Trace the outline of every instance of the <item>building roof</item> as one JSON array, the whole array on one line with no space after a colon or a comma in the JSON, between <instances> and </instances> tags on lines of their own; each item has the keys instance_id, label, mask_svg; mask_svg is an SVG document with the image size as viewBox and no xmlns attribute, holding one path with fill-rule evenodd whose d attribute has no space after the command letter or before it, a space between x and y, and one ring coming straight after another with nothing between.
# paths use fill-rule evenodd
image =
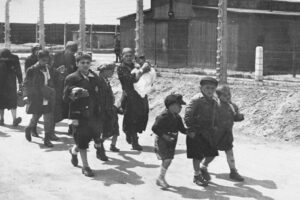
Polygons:
<instances>
[{"instance_id":1,"label":"building roof","mask_svg":"<svg viewBox=\"0 0 300 200\"><path fill-rule=\"evenodd\" d=\"M300 12L295 12L281 11L261 10L255 9L251 9L233 8L227 8L228 13L229 12L236 13L253 14L258 14L271 15L275 15L292 16L300 16ZM218 10L218 7L200 6L194 6L194 8L203 9ZM299 2L300 4L300 1Z\"/></svg>"},{"instance_id":2,"label":"building roof","mask_svg":"<svg viewBox=\"0 0 300 200\"><path fill-rule=\"evenodd\" d=\"M121 20L121 19L129 17L134 16L137 14L135 13L131 13L133 14L129 14L125 16L120 17L117 19ZM144 10L144 14L147 14L151 12L152 11L151 8L150 9Z\"/></svg>"}]
</instances>

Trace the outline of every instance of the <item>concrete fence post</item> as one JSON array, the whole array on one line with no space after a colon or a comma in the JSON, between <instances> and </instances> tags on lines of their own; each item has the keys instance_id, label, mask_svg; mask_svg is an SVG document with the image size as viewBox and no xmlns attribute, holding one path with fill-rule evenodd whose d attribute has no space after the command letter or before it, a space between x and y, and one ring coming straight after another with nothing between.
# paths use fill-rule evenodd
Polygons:
<instances>
[{"instance_id":1,"label":"concrete fence post","mask_svg":"<svg viewBox=\"0 0 300 200\"><path fill-rule=\"evenodd\" d=\"M256 47L255 62L255 80L258 81L263 81L263 48L262 46L258 46Z\"/></svg>"}]
</instances>

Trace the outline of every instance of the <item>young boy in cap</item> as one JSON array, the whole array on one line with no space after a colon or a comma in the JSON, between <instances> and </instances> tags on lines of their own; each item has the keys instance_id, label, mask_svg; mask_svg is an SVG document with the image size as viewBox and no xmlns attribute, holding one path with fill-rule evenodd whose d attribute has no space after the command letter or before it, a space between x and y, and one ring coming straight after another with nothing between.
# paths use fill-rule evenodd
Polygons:
<instances>
[{"instance_id":1,"label":"young boy in cap","mask_svg":"<svg viewBox=\"0 0 300 200\"><path fill-rule=\"evenodd\" d=\"M167 170L171 163L175 153L176 143L177 145L178 131L179 131L185 134L186 133L186 129L183 123L182 119L179 114L181 112L182 106L186 104L182 99L182 95L176 94L172 94L167 96L164 102L166 107L166 110L162 112L159 116L157 116L156 120L152 128L153 131L157 136L155 140L155 151L159 160L162 160L162 162L160 174L156 182L157 185L165 188L169 187L169 186L165 179L165 175Z\"/></svg>"},{"instance_id":2,"label":"young boy in cap","mask_svg":"<svg viewBox=\"0 0 300 200\"><path fill-rule=\"evenodd\" d=\"M104 120L103 127L103 133L102 138L103 142L110 137L112 137L112 141L110 146L110 150L114 152L119 152L120 150L116 147L117 139L119 135L118 113L118 109L117 108L114 104L115 103L115 99L110 83L109 79L113 76L115 68L115 64L111 63L112 64L105 64L101 65L98 69L100 72L100 76L104 79L106 84L106 88L103 95L105 96ZM103 147L103 153L100 154L100 159L105 161L107 160L106 158L104 146Z\"/></svg>"},{"instance_id":3,"label":"young boy in cap","mask_svg":"<svg viewBox=\"0 0 300 200\"><path fill-rule=\"evenodd\" d=\"M230 169L230 173L229 177L234 180L242 182L244 179L237 171L235 164L235 161L233 151L233 128L234 122L238 122L244 120L244 115L240 113L238 108L236 104L232 103L231 98L231 94L230 89L227 85L222 85L216 90L219 100L220 98L220 105L218 110L219 118L219 128L217 136L217 146L218 150L225 151L227 159L228 164Z\"/></svg>"},{"instance_id":4,"label":"young boy in cap","mask_svg":"<svg viewBox=\"0 0 300 200\"><path fill-rule=\"evenodd\" d=\"M217 128L217 108L218 104L214 97L215 92L218 84L217 80L211 77L204 77L200 82L200 87L201 93L200 93L193 97L189 104L187 105L184 119L187 127L187 130L189 134L187 138L187 156L189 159L193 159L194 175L194 183L200 186L207 186L209 181L210 177L206 169L200 169L200 164L202 160L206 157L211 160L218 155L218 152L215 145L215 141L214 136Z\"/></svg>"}]
</instances>

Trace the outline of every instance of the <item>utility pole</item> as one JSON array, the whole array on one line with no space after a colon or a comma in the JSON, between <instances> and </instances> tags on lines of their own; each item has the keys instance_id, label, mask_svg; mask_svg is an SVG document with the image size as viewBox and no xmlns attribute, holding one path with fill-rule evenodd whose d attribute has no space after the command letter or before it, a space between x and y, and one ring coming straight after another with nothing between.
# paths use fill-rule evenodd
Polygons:
<instances>
[{"instance_id":1,"label":"utility pole","mask_svg":"<svg viewBox=\"0 0 300 200\"><path fill-rule=\"evenodd\" d=\"M45 33L44 16L44 0L39 0L39 44L41 45L42 49L45 49Z\"/></svg>"},{"instance_id":2,"label":"utility pole","mask_svg":"<svg viewBox=\"0 0 300 200\"><path fill-rule=\"evenodd\" d=\"M80 0L80 21L79 38L79 49L82 51L86 51L86 32L85 27L86 29L85 18L85 0Z\"/></svg>"},{"instance_id":3,"label":"utility pole","mask_svg":"<svg viewBox=\"0 0 300 200\"><path fill-rule=\"evenodd\" d=\"M5 28L4 32L5 38L5 48L6 48L10 49L11 45L10 34L10 18L9 20L10 16L10 10L9 12L10 4L11 0L7 0L5 6Z\"/></svg>"},{"instance_id":4,"label":"utility pole","mask_svg":"<svg viewBox=\"0 0 300 200\"><path fill-rule=\"evenodd\" d=\"M228 33L227 16L227 0L219 0L218 7L218 17L217 38L217 43L216 72L217 78L220 82L222 84L226 84L227 82L227 37Z\"/></svg>"},{"instance_id":5,"label":"utility pole","mask_svg":"<svg viewBox=\"0 0 300 200\"><path fill-rule=\"evenodd\" d=\"M64 26L64 39L63 37L64 41L63 39L64 45L65 46L66 46L67 38L67 23L65 23Z\"/></svg>"},{"instance_id":6,"label":"utility pole","mask_svg":"<svg viewBox=\"0 0 300 200\"><path fill-rule=\"evenodd\" d=\"M93 52L93 24L91 24L90 27L90 51Z\"/></svg>"},{"instance_id":7,"label":"utility pole","mask_svg":"<svg viewBox=\"0 0 300 200\"><path fill-rule=\"evenodd\" d=\"M144 21L143 4L143 0L137 0L137 4L136 19L136 27L135 31L136 35L135 42L135 52L136 56L139 56L144 55Z\"/></svg>"}]
</instances>

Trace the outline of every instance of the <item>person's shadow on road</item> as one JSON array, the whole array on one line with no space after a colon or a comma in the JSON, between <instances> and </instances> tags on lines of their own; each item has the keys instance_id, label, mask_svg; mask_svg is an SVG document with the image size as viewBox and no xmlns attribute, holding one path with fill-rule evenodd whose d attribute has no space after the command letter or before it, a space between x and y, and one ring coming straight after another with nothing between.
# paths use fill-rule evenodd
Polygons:
<instances>
[{"instance_id":1,"label":"person's shadow on road","mask_svg":"<svg viewBox=\"0 0 300 200\"><path fill-rule=\"evenodd\" d=\"M207 199L216 200L214 199L223 200L230 200L230 197L250 198L258 200L274 200L273 198L266 196L261 192L255 189L250 187L249 185L257 185L269 189L277 189L276 183L270 180L257 180L248 177L244 177L245 181L241 183L234 184L235 187L229 186L224 186L211 182L208 187L203 188L199 188L199 190L191 189L183 186L179 187L172 186L166 191L173 192L179 194L184 198L191 199ZM216 174L216 178L231 181L228 177L228 174Z\"/></svg>"},{"instance_id":2,"label":"person's shadow on road","mask_svg":"<svg viewBox=\"0 0 300 200\"><path fill-rule=\"evenodd\" d=\"M142 176L138 175L137 173L129 169L133 169L137 167L146 168L155 168L159 167L159 165L147 164L143 162L136 160L128 155L128 154L137 155L141 153L142 152L128 151L123 151L118 154L124 158L124 160L122 160L114 158L109 158L111 159L103 164L109 165L116 166L116 167L112 169L102 170L96 170L94 171L96 175L94 178L96 180L103 181L105 186L109 186L115 184L126 184L139 185L144 184L144 181L142 181Z\"/></svg>"}]
</instances>

